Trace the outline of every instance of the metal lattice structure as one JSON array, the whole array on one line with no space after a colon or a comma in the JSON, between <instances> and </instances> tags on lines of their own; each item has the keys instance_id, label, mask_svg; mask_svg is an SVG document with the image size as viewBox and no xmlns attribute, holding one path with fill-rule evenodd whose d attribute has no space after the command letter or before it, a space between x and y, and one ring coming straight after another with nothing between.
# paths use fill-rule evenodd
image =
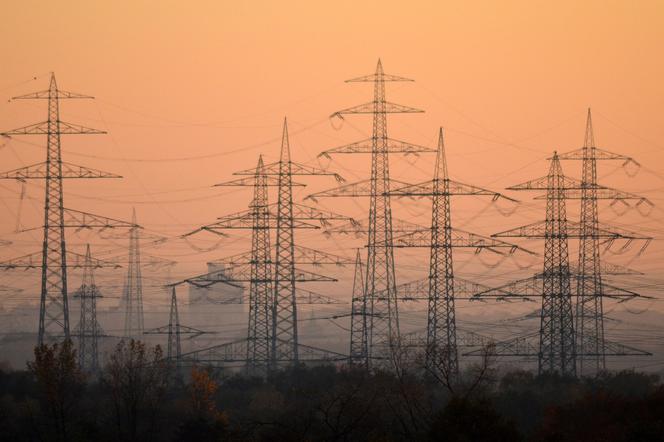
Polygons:
<instances>
[{"instance_id":1,"label":"metal lattice structure","mask_svg":"<svg viewBox=\"0 0 664 442\"><path fill-rule=\"evenodd\" d=\"M125 314L124 325L124 337L133 338L141 336L144 332L144 320L142 290L142 281L140 251L139 235L140 229L136 223L136 213L134 208L132 214L132 223L134 226L130 229L129 236L129 245L127 275L123 292L122 302Z\"/></svg>"},{"instance_id":2,"label":"metal lattice structure","mask_svg":"<svg viewBox=\"0 0 664 442\"><path fill-rule=\"evenodd\" d=\"M46 161L1 174L0 179L45 179L45 189L43 239L43 246L41 254L41 272L40 313L38 331L38 345L50 341L70 338L67 272L69 254L66 247L65 230L67 224L64 205L63 178L118 178L120 176L85 167L62 162L61 135L80 134L102 134L106 132L79 125L64 122L60 118L59 104L61 99L89 99L94 97L65 91L58 88L54 74L51 74L48 90L15 97L12 99L45 99L48 103L47 121L4 132L3 136L32 135L47 135ZM26 264L26 260L18 259L19 266Z\"/></svg>"},{"instance_id":3,"label":"metal lattice structure","mask_svg":"<svg viewBox=\"0 0 664 442\"><path fill-rule=\"evenodd\" d=\"M389 169L389 153L417 154L419 152L434 152L432 149L389 138L387 128L387 113L419 113L424 111L410 107L388 102L385 93L385 82L413 81L406 78L384 73L381 61L379 60L374 74L347 80L347 82L372 82L374 89L373 101L336 112L334 115L340 117L351 114L369 114L373 116L372 134L371 138L323 152L321 156L336 154L364 153L371 154L371 174L369 180L344 186L333 190L310 195L310 197L369 196L369 212L366 269L364 291L368 299L366 310L367 343L366 354L362 355L366 360L365 366L371 367L373 356L379 356L382 361L389 360L399 340L399 326L393 244L392 213L390 198L391 183ZM386 291L384 296L376 297L375 293Z\"/></svg>"},{"instance_id":4,"label":"metal lattice structure","mask_svg":"<svg viewBox=\"0 0 664 442\"><path fill-rule=\"evenodd\" d=\"M287 124L284 120L280 158L278 162L265 165L260 157L256 168L234 173L248 177L217 184L220 186L253 186L254 196L248 211L220 217L215 223L197 229L223 235L227 229L248 229L252 231L252 247L250 252L219 259L214 262L226 265L224 271L187 279L186 282L200 286L221 282L232 283L249 282L249 316L247 338L247 367L251 372L261 374L286 362L297 365L299 342L297 335L297 304L303 302L308 304L321 303L326 304L339 302L328 297L296 287L297 282L324 281L334 281L334 279L296 268L296 264L328 264L343 265L351 263L346 258L295 244L294 231L298 229L321 229L315 222L325 225L331 220L349 221L348 217L293 202L292 188L302 184L292 182L292 176L332 175L339 181L343 180L338 175L291 161ZM278 201L276 205L268 204L268 187L277 187ZM273 258L271 251L270 230L276 230L276 252Z\"/></svg>"},{"instance_id":5,"label":"metal lattice structure","mask_svg":"<svg viewBox=\"0 0 664 442\"><path fill-rule=\"evenodd\" d=\"M95 283L94 274L94 267L91 256L90 246L88 245L86 251L86 263L85 261L82 283L78 290L75 292L74 297L80 299L80 318L76 333L78 340L78 347L79 365L82 370L93 373L97 372L100 368L99 361L99 339L103 334L102 329L97 319L97 310L96 306L98 298L103 297Z\"/></svg>"},{"instance_id":6,"label":"metal lattice structure","mask_svg":"<svg viewBox=\"0 0 664 442\"><path fill-rule=\"evenodd\" d=\"M426 347L426 363L429 370L446 373L454 378L458 373L458 358L455 304L455 280L453 268L453 247L470 247L479 251L486 249L500 253L499 249L507 248L509 254L518 249L517 246L466 232L453 232L451 216L451 195L483 195L491 197L495 201L500 198L515 201L496 192L451 180L449 176L442 128L440 128L433 180L393 190L390 194L398 196L420 197L424 196L432 198L432 217L430 231L418 230L395 238L395 246L424 246L430 249Z\"/></svg>"},{"instance_id":7,"label":"metal lattice structure","mask_svg":"<svg viewBox=\"0 0 664 442\"><path fill-rule=\"evenodd\" d=\"M363 274L363 266L360 251L357 251L355 266L351 302L351 321L350 344L350 350L349 361L351 365L358 366L364 366L367 362L366 353L367 355L367 329L366 325L367 317L366 311L367 299L364 289L365 282Z\"/></svg>"},{"instance_id":8,"label":"metal lattice structure","mask_svg":"<svg viewBox=\"0 0 664 442\"><path fill-rule=\"evenodd\" d=\"M611 192L598 192L597 173L597 160L616 160L626 162L635 162L632 158L595 148L591 111L588 109L584 142L583 148L559 156L563 160L568 159L582 161L581 191L579 197L581 205L580 220L581 235L579 236L578 281L576 295L576 340L578 369L580 374L592 374L606 369L606 358L605 349L602 268L600 253L600 238L593 234L599 227L598 199L611 199L615 202L636 199L638 206L651 203L644 198L611 189Z\"/></svg>"}]
</instances>

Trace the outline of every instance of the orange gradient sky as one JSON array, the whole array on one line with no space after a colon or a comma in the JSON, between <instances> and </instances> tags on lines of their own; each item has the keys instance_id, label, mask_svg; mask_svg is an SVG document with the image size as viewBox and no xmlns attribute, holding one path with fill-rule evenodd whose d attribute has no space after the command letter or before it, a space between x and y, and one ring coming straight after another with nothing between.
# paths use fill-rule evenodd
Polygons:
<instances>
[{"instance_id":1,"label":"orange gradient sky","mask_svg":"<svg viewBox=\"0 0 664 442\"><path fill-rule=\"evenodd\" d=\"M95 95L95 102L63 101L61 119L107 130L109 135L63 137L64 160L121 174L124 180L66 181L65 206L126 219L136 206L140 222L150 230L172 237L213 221L217 216L246 209L251 190L211 188L212 184L230 179L233 171L253 167L260 152L270 161L276 160L283 116L288 116L294 161L315 163L318 152L368 136L370 119L350 116L338 130L327 119L334 111L372 99L369 85L344 84L343 80L372 72L380 56L386 72L416 79L415 83L389 85L388 100L424 109L425 114L389 117L390 136L434 147L438 125L446 127L450 174L461 181L498 189L546 174L546 159L553 150L569 151L582 145L586 107L593 107L597 146L635 157L643 166L636 178L629 178L615 164L599 166L603 184L642 193L659 206L646 219L631 212L621 219L607 208L606 218L661 238L664 202L664 113L664 1L341 1L327 2L305 1L116 1L4 1L0 45L0 132L46 119L44 101L6 101L12 96L48 88L48 72L55 70L60 88ZM481 213L487 201L462 202L454 212L454 223L487 235L544 217L544 211L525 194L513 195L528 202L530 208L505 219L492 209ZM5 259L39 249L40 232L14 234L20 184L0 182L2 204L1 235L15 242L0 254ZM203 273L205 260L245 250L250 244L237 237L210 254L197 253L182 241L149 252L181 261L174 274ZM17 137L0 149L2 171L44 160L43 137ZM393 177L410 182L429 180L433 158L423 157L413 165L396 156L392 160ZM42 183L29 183L20 221L27 228L41 223ZM366 158L342 157L325 164L350 180L367 177L370 168ZM664 249L657 241L633 264L653 277L661 267ZM428 223L427 204L394 203L395 217ZM348 238L328 242L307 233L314 245L353 256L349 249L362 243ZM322 201L323 207L364 217L365 202ZM336 185L333 180L317 177L299 196ZM423 267L422 254L405 254L402 262ZM480 276L498 283L511 276L504 270ZM71 237L72 247L80 247L89 237L80 232ZM579 163L562 164L571 176L579 176ZM216 243L216 238L194 239L201 248ZM570 203L570 217L576 217L576 203ZM634 253L615 261L627 263Z\"/></svg>"}]
</instances>

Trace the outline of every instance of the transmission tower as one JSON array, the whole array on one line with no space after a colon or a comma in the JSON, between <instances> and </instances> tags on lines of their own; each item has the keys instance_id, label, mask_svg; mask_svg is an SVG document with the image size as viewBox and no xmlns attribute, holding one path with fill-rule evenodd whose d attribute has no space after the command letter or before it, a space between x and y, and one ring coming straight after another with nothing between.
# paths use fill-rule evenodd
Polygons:
<instances>
[{"instance_id":1,"label":"transmission tower","mask_svg":"<svg viewBox=\"0 0 664 442\"><path fill-rule=\"evenodd\" d=\"M85 263L82 283L78 290L75 292L74 297L80 299L80 320L77 329L77 334L79 342L78 353L79 351L79 365L83 371L94 373L99 370L99 357L98 342L103 333L97 319L97 312L96 308L97 298L103 297L95 284L94 273L94 267L91 256L90 247L91 246L87 245L85 259Z\"/></svg>"},{"instance_id":2,"label":"transmission tower","mask_svg":"<svg viewBox=\"0 0 664 442\"><path fill-rule=\"evenodd\" d=\"M557 153L552 157L549 175L508 188L512 190L546 190L546 220L495 234L494 237L514 237L541 238L545 240L543 272L530 278L520 280L477 294L479 298L495 297L500 299L541 297L539 344L536 350L539 373L553 373L576 376L578 351L575 341L572 288L576 280L568 255L568 239L581 237L588 234L601 239L611 241L618 239L648 239L622 229L598 227L589 232L579 224L567 220L565 201L583 189L582 182L563 175ZM502 355L527 356L529 349L524 336L499 344L497 352ZM624 346L604 343L602 352L615 355L648 354L639 350ZM629 300L638 294L602 284L603 296ZM597 186L598 195L614 195L614 189Z\"/></svg>"},{"instance_id":3,"label":"transmission tower","mask_svg":"<svg viewBox=\"0 0 664 442\"><path fill-rule=\"evenodd\" d=\"M170 302L169 319L168 325L155 328L144 332L145 336L154 334L163 335L167 335L167 359L175 364L179 367L182 361L181 340L181 335L189 335L190 339L201 335L207 332L198 329L186 326L180 324L176 288L178 284L169 285L171 298Z\"/></svg>"},{"instance_id":4,"label":"transmission tower","mask_svg":"<svg viewBox=\"0 0 664 442\"><path fill-rule=\"evenodd\" d=\"M515 252L517 246L477 235L452 229L450 196L456 195L489 196L494 201L500 198L513 201L497 192L454 181L449 178L442 128L440 128L433 179L422 183L396 189L391 192L392 196L432 197L432 210L431 227L428 232L423 229L395 238L395 247L425 246L430 249L427 331L426 340L426 362L428 369L455 378L458 373L458 359L455 305L455 281L453 267L453 247L471 247L478 252L485 248L500 253L500 249L507 248L508 253Z\"/></svg>"},{"instance_id":5,"label":"transmission tower","mask_svg":"<svg viewBox=\"0 0 664 442\"><path fill-rule=\"evenodd\" d=\"M87 99L92 97L58 89L54 73L51 76L48 90L15 97L12 99L48 99L48 114L47 121L4 132L3 136L28 135L47 135L46 161L4 173L0 177L4 179L45 179L45 209L43 231L43 246L41 254L41 272L40 312L38 332L38 345L50 341L70 338L69 313L67 293L67 273L69 252L67 252L64 227L69 227L68 218L80 212L64 209L63 178L119 178L119 176L86 167L62 162L60 135L79 134L102 134L106 132L62 121L59 114L59 103L61 99ZM32 255L13 260L13 265L27 267L31 265ZM112 225L125 227L127 223L111 223Z\"/></svg>"},{"instance_id":6,"label":"transmission tower","mask_svg":"<svg viewBox=\"0 0 664 442\"><path fill-rule=\"evenodd\" d=\"M215 282L250 282L249 304L250 308L247 343L247 361L250 370L259 371L266 369L266 363L273 367L283 363L296 364L298 360L297 315L297 303L303 291L295 286L296 282L317 281L334 281L329 278L296 268L295 264L334 264L343 265L350 262L342 257L296 245L294 239L294 229L320 229L312 221L323 223L336 219L345 220L350 218L292 202L292 187L302 185L291 181L293 176L331 175L340 180L338 175L291 161L287 125L284 120L280 159L277 163L264 165L261 157L256 168L234 173L249 176L219 184L221 186L253 186L254 197L248 211L222 217L216 222L198 229L220 234L229 229L250 229L252 233L252 249L249 255L245 253L216 261L228 265L221 279ZM268 203L268 186L277 187L279 197L276 206ZM272 229L277 231L276 253L272 259L269 233ZM196 284L206 284L205 279L215 281L215 274L187 280ZM304 291L310 302L327 302L322 296Z\"/></svg>"},{"instance_id":7,"label":"transmission tower","mask_svg":"<svg viewBox=\"0 0 664 442\"><path fill-rule=\"evenodd\" d=\"M374 101L336 112L334 116L341 117L350 114L373 114L372 138L323 152L322 156L347 153L371 153L371 176L369 180L347 185L334 190L315 194L310 197L363 196L369 197L369 213L366 269L364 290L369 300L366 307L367 321L367 343L366 366L370 366L372 358L377 357L390 361L392 352L399 339L399 327L393 245L392 215L390 201L390 180L388 154L398 152L408 154L416 154L420 152L432 152L432 149L389 138L387 132L387 113L418 113L424 111L385 101L385 82L412 81L406 78L385 74L379 59L374 74L349 80L347 82L369 82L374 84ZM373 294L386 289L385 296L377 299Z\"/></svg>"},{"instance_id":8,"label":"transmission tower","mask_svg":"<svg viewBox=\"0 0 664 442\"><path fill-rule=\"evenodd\" d=\"M365 296L364 287L365 282L363 274L361 255L358 248L356 257L351 304L351 323L350 346L350 356L349 361L351 365L366 367L367 359L367 318L366 311L367 297Z\"/></svg>"},{"instance_id":9,"label":"transmission tower","mask_svg":"<svg viewBox=\"0 0 664 442\"><path fill-rule=\"evenodd\" d=\"M618 191L598 193L597 174L597 160L618 160L627 163L636 163L632 158L596 148L593 130L591 112L588 108L584 144L582 148L559 156L563 160L582 160L581 191L567 197L579 197L581 205L580 223L578 279L576 295L576 343L578 356L577 361L580 374L592 374L606 369L605 340L604 336L602 282L602 265L600 257L600 239L592 233L599 229L598 199L611 199L615 202L623 202L628 199L637 199L637 208L643 204L652 205L647 199Z\"/></svg>"},{"instance_id":10,"label":"transmission tower","mask_svg":"<svg viewBox=\"0 0 664 442\"><path fill-rule=\"evenodd\" d=\"M123 293L123 301L125 314L124 333L124 337L137 337L142 335L144 331L144 321L142 291L142 282L139 239L139 231L140 227L136 224L136 212L133 208L132 215L132 224L134 225L129 232L129 246L128 263L126 281Z\"/></svg>"}]
</instances>

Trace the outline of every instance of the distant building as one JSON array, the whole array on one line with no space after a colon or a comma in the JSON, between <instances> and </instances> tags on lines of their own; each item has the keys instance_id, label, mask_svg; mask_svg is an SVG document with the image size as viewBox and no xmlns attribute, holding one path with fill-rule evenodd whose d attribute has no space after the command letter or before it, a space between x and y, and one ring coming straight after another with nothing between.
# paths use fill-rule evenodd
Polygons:
<instances>
[{"instance_id":1,"label":"distant building","mask_svg":"<svg viewBox=\"0 0 664 442\"><path fill-rule=\"evenodd\" d=\"M207 287L201 287L190 284L188 290L189 300L189 305L212 304L243 304L243 298L244 288L234 286L221 282ZM207 263L208 268L206 273L217 273L219 281L223 280L224 273L224 264Z\"/></svg>"}]
</instances>

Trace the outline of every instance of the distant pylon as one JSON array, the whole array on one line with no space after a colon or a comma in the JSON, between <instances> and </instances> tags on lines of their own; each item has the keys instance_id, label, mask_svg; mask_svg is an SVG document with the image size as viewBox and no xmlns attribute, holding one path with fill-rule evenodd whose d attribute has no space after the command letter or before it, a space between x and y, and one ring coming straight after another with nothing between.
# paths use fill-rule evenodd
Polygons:
<instances>
[{"instance_id":1,"label":"distant pylon","mask_svg":"<svg viewBox=\"0 0 664 442\"><path fill-rule=\"evenodd\" d=\"M251 259L252 263L249 300L249 316L247 336L247 352L248 370L253 373L265 370L270 363L273 307L274 309L272 278L272 260L270 242L270 216L268 206L268 178L265 174L262 156L260 156L256 170L254 189L254 195L251 207L253 218Z\"/></svg>"},{"instance_id":2,"label":"distant pylon","mask_svg":"<svg viewBox=\"0 0 664 442\"><path fill-rule=\"evenodd\" d=\"M542 308L541 313L539 373L557 373L576 376L576 364L575 343L568 248L567 221L565 199L564 178L557 153L554 153L548 177L546 217L546 230L544 256Z\"/></svg>"},{"instance_id":3,"label":"distant pylon","mask_svg":"<svg viewBox=\"0 0 664 442\"><path fill-rule=\"evenodd\" d=\"M3 174L0 178L7 179L45 179L45 211L43 231L42 266L39 325L38 330L38 345L50 341L70 338L69 312L67 293L67 254L64 229L65 227L63 199L63 178L109 178L117 176L62 161L60 136L68 134L102 134L106 132L74 124L66 123L59 118L59 99L82 99L94 97L60 90L57 86L55 75L51 72L49 89L47 90L16 97L12 99L48 99L48 116L47 121L4 132L3 136L20 135L47 135L46 162L25 167Z\"/></svg>"},{"instance_id":4,"label":"distant pylon","mask_svg":"<svg viewBox=\"0 0 664 442\"><path fill-rule=\"evenodd\" d=\"M168 359L172 361L175 360L178 365L181 361L181 346L180 325L176 291L176 287L174 284L171 288L171 300L168 329L168 338L167 355Z\"/></svg>"},{"instance_id":5,"label":"distant pylon","mask_svg":"<svg viewBox=\"0 0 664 442\"><path fill-rule=\"evenodd\" d=\"M133 208L132 217L132 224L135 226L130 229L128 267L126 280L124 288L123 299L125 313L124 332L124 337L140 337L144 331L144 321L142 291L142 281L140 255L139 232L140 227L136 223L136 212Z\"/></svg>"},{"instance_id":6,"label":"distant pylon","mask_svg":"<svg viewBox=\"0 0 664 442\"><path fill-rule=\"evenodd\" d=\"M580 219L579 254L576 297L576 337L577 367L580 374L592 374L606 369L606 349L604 327L602 265L600 253L600 239L595 233L599 227L598 199L610 199L614 202L630 200L637 200L637 207L643 204L653 205L646 198L598 185L597 178L597 160L615 160L635 163L633 159L627 156L598 149L595 144L591 112L588 108L583 148L560 155L562 160L582 160L581 195L572 195L581 201Z\"/></svg>"},{"instance_id":7,"label":"distant pylon","mask_svg":"<svg viewBox=\"0 0 664 442\"><path fill-rule=\"evenodd\" d=\"M74 296L80 299L80 319L77 331L79 343L78 351L79 353L79 364L82 370L89 372L97 372L99 368L99 363L98 342L101 335L102 331L97 319L96 306L96 300L102 296L95 284L94 275L94 269L91 256L90 245L87 245L85 259L84 271L82 283Z\"/></svg>"},{"instance_id":8,"label":"distant pylon","mask_svg":"<svg viewBox=\"0 0 664 442\"><path fill-rule=\"evenodd\" d=\"M360 366L366 366L367 362L367 319L366 310L367 298L364 289L365 280L363 275L361 254L358 248L356 259L353 283L351 305L351 326L350 349L350 357L349 361L351 365Z\"/></svg>"},{"instance_id":9,"label":"distant pylon","mask_svg":"<svg viewBox=\"0 0 664 442\"><path fill-rule=\"evenodd\" d=\"M381 61L379 59L374 74L348 80L348 82L369 82L374 84L374 94L373 101L336 112L334 115L341 117L348 114L373 114L372 138L323 152L323 156L346 153L371 153L371 173L369 181L350 184L331 191L321 192L309 197L369 196L369 211L367 253L365 282L367 325L367 367L371 366L372 360L381 361L383 366L389 366L394 351L399 342L399 323L393 243L392 216L390 200L390 179L388 154L398 152L409 154L435 151L428 148L389 138L387 131L387 113L418 113L424 111L386 101L385 92L385 82L402 81L413 81L409 79L384 73Z\"/></svg>"},{"instance_id":10,"label":"distant pylon","mask_svg":"<svg viewBox=\"0 0 664 442\"><path fill-rule=\"evenodd\" d=\"M284 359L293 361L297 365L298 357L298 346L297 313L295 291L294 239L292 181L290 150L286 118L284 121L280 156L277 214L274 301L274 315L272 341L272 356L275 361Z\"/></svg>"}]
</instances>

